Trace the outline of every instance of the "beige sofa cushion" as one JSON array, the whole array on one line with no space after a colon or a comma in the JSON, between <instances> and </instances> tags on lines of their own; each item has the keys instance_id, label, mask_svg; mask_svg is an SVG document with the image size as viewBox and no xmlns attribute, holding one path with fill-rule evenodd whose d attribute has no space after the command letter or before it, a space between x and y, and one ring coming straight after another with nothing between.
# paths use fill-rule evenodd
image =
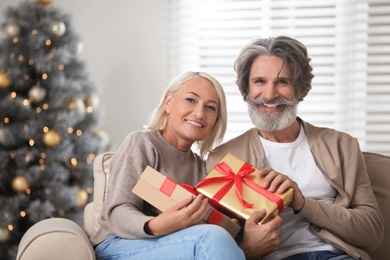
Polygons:
<instances>
[{"instance_id":1,"label":"beige sofa cushion","mask_svg":"<svg viewBox=\"0 0 390 260\"><path fill-rule=\"evenodd\" d=\"M385 222L385 235L381 245L378 249L369 253L373 260L382 260L389 259L390 255L390 157L374 153L364 152L364 156L367 167L367 169L376 198L380 208L384 216Z\"/></svg>"},{"instance_id":2,"label":"beige sofa cushion","mask_svg":"<svg viewBox=\"0 0 390 260\"><path fill-rule=\"evenodd\" d=\"M18 249L17 260L51 260L55 259L68 260L77 260L75 259L91 260L95 260L95 254L93 249L87 236L81 227L72 221L64 218L49 218L41 221L35 224L25 233L20 242Z\"/></svg>"},{"instance_id":3,"label":"beige sofa cushion","mask_svg":"<svg viewBox=\"0 0 390 260\"><path fill-rule=\"evenodd\" d=\"M94 200L85 207L84 212L84 229L88 236L89 237L96 231L100 228L100 226L97 221L102 208L103 202L106 196L106 184L108 180L109 176L109 165L113 152L108 152L97 155L94 161Z\"/></svg>"}]
</instances>

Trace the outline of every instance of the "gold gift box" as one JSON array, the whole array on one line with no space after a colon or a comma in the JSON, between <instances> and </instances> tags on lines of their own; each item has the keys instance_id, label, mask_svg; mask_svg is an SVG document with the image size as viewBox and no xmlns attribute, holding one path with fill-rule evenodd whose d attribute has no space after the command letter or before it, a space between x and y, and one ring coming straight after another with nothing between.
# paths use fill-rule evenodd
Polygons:
<instances>
[{"instance_id":1,"label":"gold gift box","mask_svg":"<svg viewBox=\"0 0 390 260\"><path fill-rule=\"evenodd\" d=\"M286 207L291 201L293 197L292 187L282 194L276 193L272 193L262 188L263 178L258 174L259 170L231 154L229 152L209 173L204 180L203 180L196 186L197 190L209 198L215 203L215 196L227 183L229 178L233 178L230 173L230 177L225 177L229 174L223 174L218 166L219 165L225 166L226 172L233 171L233 174L237 176L240 170L243 177L242 190L242 194L243 201L254 205L251 206L244 205L237 194L237 187L234 183L227 192L222 192L223 196L219 195L222 198L217 198L218 205L217 209L231 213L235 216L247 220L254 211L258 211L262 209L266 209L266 215L259 223L264 223L273 217ZM249 187L245 182L249 183L253 188ZM271 200L279 201L277 203ZM251 174L247 172L251 170Z\"/></svg>"},{"instance_id":2,"label":"gold gift box","mask_svg":"<svg viewBox=\"0 0 390 260\"><path fill-rule=\"evenodd\" d=\"M162 212L173 206L179 202L185 199L195 195L188 190L177 184L148 165L141 175L139 180L134 187L132 191L134 193L150 204L158 209ZM207 211L201 223L200 224L210 223L219 225L229 232L234 238L240 230L240 226L232 221L231 219L222 213L215 209L210 205L208 205Z\"/></svg>"}]
</instances>

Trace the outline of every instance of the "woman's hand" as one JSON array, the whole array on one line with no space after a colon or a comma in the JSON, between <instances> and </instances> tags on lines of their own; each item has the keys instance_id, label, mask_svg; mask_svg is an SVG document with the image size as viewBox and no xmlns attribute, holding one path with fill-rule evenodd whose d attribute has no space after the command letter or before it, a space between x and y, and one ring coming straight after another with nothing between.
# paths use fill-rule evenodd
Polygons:
<instances>
[{"instance_id":1,"label":"woman's hand","mask_svg":"<svg viewBox=\"0 0 390 260\"><path fill-rule=\"evenodd\" d=\"M158 236L166 235L199 223L203 218L206 212L207 206L207 199L203 199L203 195L199 193L195 198L191 197L184 200L180 202L146 223L144 228L146 233L151 235Z\"/></svg>"},{"instance_id":2,"label":"woman's hand","mask_svg":"<svg viewBox=\"0 0 390 260\"><path fill-rule=\"evenodd\" d=\"M259 173L264 179L262 187L267 189L271 192L275 192L282 193L286 191L290 188L293 188L293 199L289 206L295 211L299 211L303 208L305 200L296 182L291 179L287 176L275 171L270 168L265 168L261 170L260 169Z\"/></svg>"}]
</instances>

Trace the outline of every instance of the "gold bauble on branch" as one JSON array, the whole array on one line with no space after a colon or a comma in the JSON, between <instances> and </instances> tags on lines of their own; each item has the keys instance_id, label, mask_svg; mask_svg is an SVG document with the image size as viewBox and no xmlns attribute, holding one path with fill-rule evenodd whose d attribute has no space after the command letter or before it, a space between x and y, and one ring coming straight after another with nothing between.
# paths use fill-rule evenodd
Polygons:
<instances>
[{"instance_id":1,"label":"gold bauble on branch","mask_svg":"<svg viewBox=\"0 0 390 260\"><path fill-rule=\"evenodd\" d=\"M88 194L85 190L81 189L77 189L76 194L77 203L78 207L82 207L85 206L88 201Z\"/></svg>"},{"instance_id":2,"label":"gold bauble on branch","mask_svg":"<svg viewBox=\"0 0 390 260\"><path fill-rule=\"evenodd\" d=\"M94 109L98 107L100 102L99 97L96 95L91 95L87 96L84 100L85 104L87 108L88 111L90 108Z\"/></svg>"},{"instance_id":3,"label":"gold bauble on branch","mask_svg":"<svg viewBox=\"0 0 390 260\"><path fill-rule=\"evenodd\" d=\"M85 112L86 108L84 102L79 98L73 98L69 100L67 104L67 108L69 111L77 109L78 111L82 113Z\"/></svg>"},{"instance_id":4,"label":"gold bauble on branch","mask_svg":"<svg viewBox=\"0 0 390 260\"><path fill-rule=\"evenodd\" d=\"M11 38L19 35L21 30L19 24L18 25L15 21L11 21L5 25L4 28L4 32L6 37L10 37Z\"/></svg>"},{"instance_id":5,"label":"gold bauble on branch","mask_svg":"<svg viewBox=\"0 0 390 260\"><path fill-rule=\"evenodd\" d=\"M0 242L7 242L9 240L10 236L10 232L7 228L3 227L0 227Z\"/></svg>"},{"instance_id":6,"label":"gold bauble on branch","mask_svg":"<svg viewBox=\"0 0 390 260\"><path fill-rule=\"evenodd\" d=\"M41 83L38 83L32 87L29 91L29 94L28 92L30 102L41 102L46 96L46 90L39 84Z\"/></svg>"},{"instance_id":7,"label":"gold bauble on branch","mask_svg":"<svg viewBox=\"0 0 390 260\"><path fill-rule=\"evenodd\" d=\"M96 136L97 136L101 139L101 143L102 147L105 147L109 145L110 139L109 135L103 130L101 129L97 129L94 131Z\"/></svg>"},{"instance_id":8,"label":"gold bauble on branch","mask_svg":"<svg viewBox=\"0 0 390 260\"><path fill-rule=\"evenodd\" d=\"M52 195L53 191L51 188L45 188L44 191L45 195L49 197Z\"/></svg>"},{"instance_id":9,"label":"gold bauble on branch","mask_svg":"<svg viewBox=\"0 0 390 260\"><path fill-rule=\"evenodd\" d=\"M43 141L46 146L50 148L57 146L61 141L61 137L58 133L57 131L52 129L52 130L47 131L43 136Z\"/></svg>"},{"instance_id":10,"label":"gold bauble on branch","mask_svg":"<svg viewBox=\"0 0 390 260\"><path fill-rule=\"evenodd\" d=\"M84 49L84 44L81 42L79 42L76 46L75 54L79 56L81 55Z\"/></svg>"},{"instance_id":11,"label":"gold bauble on branch","mask_svg":"<svg viewBox=\"0 0 390 260\"><path fill-rule=\"evenodd\" d=\"M4 89L8 88L11 82L10 81L10 80L4 70L0 70L0 88L4 88Z\"/></svg>"},{"instance_id":12,"label":"gold bauble on branch","mask_svg":"<svg viewBox=\"0 0 390 260\"><path fill-rule=\"evenodd\" d=\"M12 184L12 188L16 191L20 193L21 193L25 192L29 187L29 184L27 178L24 176L17 176L13 179Z\"/></svg>"},{"instance_id":13,"label":"gold bauble on branch","mask_svg":"<svg viewBox=\"0 0 390 260\"><path fill-rule=\"evenodd\" d=\"M53 2L53 0L38 0L36 1L40 4L44 4L45 5L49 4Z\"/></svg>"},{"instance_id":14,"label":"gold bauble on branch","mask_svg":"<svg viewBox=\"0 0 390 260\"><path fill-rule=\"evenodd\" d=\"M4 142L6 139L6 132L5 132L6 130L4 128L0 127L0 144L4 144Z\"/></svg>"},{"instance_id":15,"label":"gold bauble on branch","mask_svg":"<svg viewBox=\"0 0 390 260\"><path fill-rule=\"evenodd\" d=\"M60 21L53 21L52 26L52 31L55 36L60 37L64 35L66 31L66 27L64 23Z\"/></svg>"}]
</instances>

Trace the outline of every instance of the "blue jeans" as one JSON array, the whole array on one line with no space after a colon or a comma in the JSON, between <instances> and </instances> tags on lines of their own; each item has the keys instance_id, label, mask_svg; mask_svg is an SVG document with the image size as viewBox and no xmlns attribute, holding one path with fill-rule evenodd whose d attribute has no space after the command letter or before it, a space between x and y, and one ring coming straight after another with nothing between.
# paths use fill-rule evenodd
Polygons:
<instances>
[{"instance_id":1,"label":"blue jeans","mask_svg":"<svg viewBox=\"0 0 390 260\"><path fill-rule=\"evenodd\" d=\"M315 252L301 253L282 259L285 260L352 260L355 259L351 256L345 253L340 255L341 254L337 254L330 251L317 251Z\"/></svg>"},{"instance_id":2,"label":"blue jeans","mask_svg":"<svg viewBox=\"0 0 390 260\"><path fill-rule=\"evenodd\" d=\"M106 260L111 259L120 260L129 259L133 260L140 259L178 259L182 260L191 259L209 259L234 260L245 259L244 253L238 246L235 241L226 230L219 226L210 224L202 224L193 226L165 236L151 238L137 239L123 239L116 236L109 237L95 248L96 259L102 259Z\"/></svg>"}]
</instances>

